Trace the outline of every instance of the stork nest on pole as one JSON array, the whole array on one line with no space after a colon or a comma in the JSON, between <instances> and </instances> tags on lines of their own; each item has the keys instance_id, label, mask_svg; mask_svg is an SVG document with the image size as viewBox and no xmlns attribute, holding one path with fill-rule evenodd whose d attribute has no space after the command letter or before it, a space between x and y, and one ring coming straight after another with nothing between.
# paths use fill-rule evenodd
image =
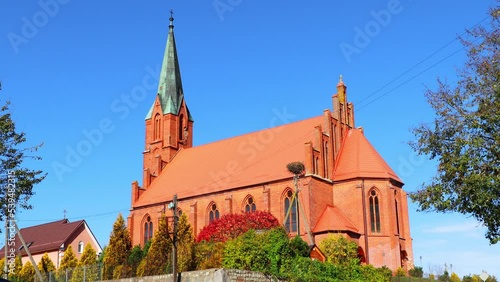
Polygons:
<instances>
[{"instance_id":1,"label":"stork nest on pole","mask_svg":"<svg viewBox=\"0 0 500 282\"><path fill-rule=\"evenodd\" d=\"M303 163L301 162L294 162L287 164L287 168L289 172L293 173L295 175L301 175L304 173L305 169L305 167Z\"/></svg>"}]
</instances>

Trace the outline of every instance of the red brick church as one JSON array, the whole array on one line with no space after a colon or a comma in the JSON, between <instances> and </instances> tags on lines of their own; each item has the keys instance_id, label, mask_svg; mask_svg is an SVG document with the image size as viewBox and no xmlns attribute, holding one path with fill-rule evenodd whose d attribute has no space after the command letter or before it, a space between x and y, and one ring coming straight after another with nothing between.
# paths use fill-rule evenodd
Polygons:
<instances>
[{"instance_id":1,"label":"red brick church","mask_svg":"<svg viewBox=\"0 0 500 282\"><path fill-rule=\"evenodd\" d=\"M193 146L193 120L184 95L171 18L157 96L145 119L146 135L143 156L143 174L142 187L137 181L132 183L132 208L127 221L134 245L143 244L151 238L156 230L159 218L177 193L179 210L187 216L196 235L206 225L225 214L247 212L255 210L269 211L282 222L291 236L298 234L309 244L317 244L331 233L339 233L357 242L362 260L377 267L385 265L394 270L401 266L406 269L413 267L413 258L406 192L402 189L403 183L364 136L363 129L355 127L354 107L347 99L346 87L341 78L337 85L337 93L332 97L333 109L327 110L315 117L199 146ZM292 174L286 169L290 162L302 162L305 166L305 173L298 180L298 202L294 197L295 187ZM187 98L196 99L188 94Z\"/></svg>"}]
</instances>

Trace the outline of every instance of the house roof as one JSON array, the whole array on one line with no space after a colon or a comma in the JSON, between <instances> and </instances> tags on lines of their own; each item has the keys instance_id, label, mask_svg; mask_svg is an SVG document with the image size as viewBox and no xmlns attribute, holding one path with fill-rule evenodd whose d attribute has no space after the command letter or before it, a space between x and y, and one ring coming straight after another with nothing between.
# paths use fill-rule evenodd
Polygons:
<instances>
[{"instance_id":1,"label":"house roof","mask_svg":"<svg viewBox=\"0 0 500 282\"><path fill-rule=\"evenodd\" d=\"M312 233L319 233L333 231L349 231L360 234L357 228L341 211L338 207L331 206L327 206L323 212L318 222L314 228Z\"/></svg>"},{"instance_id":2,"label":"house roof","mask_svg":"<svg viewBox=\"0 0 500 282\"><path fill-rule=\"evenodd\" d=\"M363 134L363 130L358 128L359 129L352 129L348 131L342 145L341 151L337 159L333 180L337 181L363 177L364 178L375 178L392 179L401 183L403 183L393 170L389 166L376 150L370 143Z\"/></svg>"},{"instance_id":3,"label":"house roof","mask_svg":"<svg viewBox=\"0 0 500 282\"><path fill-rule=\"evenodd\" d=\"M178 197L182 198L216 192L234 188L247 186L292 177L286 166L289 162L298 161L304 162L305 158L304 144L314 139L315 127L323 122L323 115L304 120L275 127L239 136L204 145L180 150L175 157L172 162L168 163L159 175L133 205L135 208L153 203L168 202L177 193Z\"/></svg>"},{"instance_id":4,"label":"house roof","mask_svg":"<svg viewBox=\"0 0 500 282\"><path fill-rule=\"evenodd\" d=\"M59 249L79 227L86 224L84 220L74 221L76 222L70 222L66 219L43 224L20 229L21 234L31 253L33 254L53 251ZM21 254L26 254L26 252L21 248L22 244L18 236L16 234L16 245L17 250L22 250ZM1 258L4 253L2 249L0 256Z\"/></svg>"}]
</instances>

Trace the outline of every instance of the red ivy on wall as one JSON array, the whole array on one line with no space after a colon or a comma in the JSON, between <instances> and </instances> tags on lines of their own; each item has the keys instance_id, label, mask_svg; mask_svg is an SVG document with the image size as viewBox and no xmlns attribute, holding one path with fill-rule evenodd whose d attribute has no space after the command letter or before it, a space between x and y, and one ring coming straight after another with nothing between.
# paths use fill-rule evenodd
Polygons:
<instances>
[{"instance_id":1,"label":"red ivy on wall","mask_svg":"<svg viewBox=\"0 0 500 282\"><path fill-rule=\"evenodd\" d=\"M215 220L201 230L197 237L196 241L199 242L203 241L222 242L232 239L252 229L255 230L268 230L280 226L278 220L271 213L262 211L253 211L255 212L236 214L227 214L216 220Z\"/></svg>"}]
</instances>

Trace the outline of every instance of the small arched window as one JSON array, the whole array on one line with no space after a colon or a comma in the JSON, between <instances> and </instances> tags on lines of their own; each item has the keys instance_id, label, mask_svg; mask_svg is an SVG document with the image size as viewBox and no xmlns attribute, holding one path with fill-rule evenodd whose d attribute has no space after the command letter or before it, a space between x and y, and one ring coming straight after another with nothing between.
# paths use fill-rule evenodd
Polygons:
<instances>
[{"instance_id":1,"label":"small arched window","mask_svg":"<svg viewBox=\"0 0 500 282\"><path fill-rule=\"evenodd\" d=\"M372 189L369 193L369 201L370 215L371 231L376 233L380 233L381 232L380 221L379 202L378 195L375 189Z\"/></svg>"},{"instance_id":2,"label":"small arched window","mask_svg":"<svg viewBox=\"0 0 500 282\"><path fill-rule=\"evenodd\" d=\"M159 140L161 137L161 117L159 113L157 113L154 118L154 141Z\"/></svg>"},{"instance_id":3,"label":"small arched window","mask_svg":"<svg viewBox=\"0 0 500 282\"><path fill-rule=\"evenodd\" d=\"M84 244L81 240L78 244L78 253L81 254L83 253L84 248Z\"/></svg>"},{"instance_id":4,"label":"small arched window","mask_svg":"<svg viewBox=\"0 0 500 282\"><path fill-rule=\"evenodd\" d=\"M217 219L219 219L220 215L217 205L214 203L212 203L209 208L209 223Z\"/></svg>"},{"instance_id":5,"label":"small arched window","mask_svg":"<svg viewBox=\"0 0 500 282\"><path fill-rule=\"evenodd\" d=\"M297 232L298 228L298 223L297 202L297 198L293 196L293 192L289 189L290 190L286 191L283 203L284 203L284 208L285 228L287 232Z\"/></svg>"},{"instance_id":6,"label":"small arched window","mask_svg":"<svg viewBox=\"0 0 500 282\"><path fill-rule=\"evenodd\" d=\"M251 212L256 211L256 205L254 201L253 197L249 196L250 197L247 197L245 204L244 211L247 213Z\"/></svg>"},{"instance_id":7,"label":"small arched window","mask_svg":"<svg viewBox=\"0 0 500 282\"><path fill-rule=\"evenodd\" d=\"M144 245L153 238L153 223L151 220L150 216L147 216L147 217L144 223L144 242L143 240Z\"/></svg>"}]
</instances>

